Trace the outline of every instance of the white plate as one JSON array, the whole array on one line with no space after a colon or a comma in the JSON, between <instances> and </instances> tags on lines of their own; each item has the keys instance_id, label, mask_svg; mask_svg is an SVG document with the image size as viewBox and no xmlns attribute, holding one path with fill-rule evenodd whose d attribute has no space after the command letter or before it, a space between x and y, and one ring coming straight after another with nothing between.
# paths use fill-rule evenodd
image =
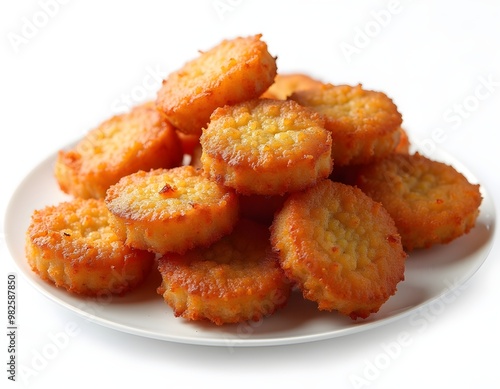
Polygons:
<instances>
[{"instance_id":1,"label":"white plate","mask_svg":"<svg viewBox=\"0 0 500 389\"><path fill-rule=\"evenodd\" d=\"M183 319L174 317L171 310L155 292L160 280L158 272L154 272L142 287L126 296L101 299L78 297L39 279L30 269L24 256L24 238L33 210L70 199L60 192L53 176L54 154L36 167L24 180L16 190L7 210L5 227L8 246L17 265L28 281L46 297L96 323L121 331L141 336L182 343L230 347L241 346L263 346L307 342L342 336L374 328L406 316L427 305L446 301L444 297L465 282L478 270L485 260L492 245L495 222L495 208L491 197L482 186L483 201L476 227L468 234L446 245L411 253L407 261L405 280L399 284L397 293L386 302L378 313L365 320L353 321L336 313L318 311L314 303L304 300L298 292L294 292L287 306L270 317L258 322L251 322L235 325L217 326L207 323L189 322ZM471 182L477 182L476 178L461 164L443 152L434 152L431 158L449 163L466 175Z\"/></svg>"}]
</instances>

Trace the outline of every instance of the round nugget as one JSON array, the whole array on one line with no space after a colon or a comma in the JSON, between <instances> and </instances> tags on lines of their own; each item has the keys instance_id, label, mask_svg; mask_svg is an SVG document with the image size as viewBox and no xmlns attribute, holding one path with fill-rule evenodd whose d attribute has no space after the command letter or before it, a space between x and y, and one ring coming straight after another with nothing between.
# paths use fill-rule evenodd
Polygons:
<instances>
[{"instance_id":1,"label":"round nugget","mask_svg":"<svg viewBox=\"0 0 500 389\"><path fill-rule=\"evenodd\" d=\"M154 103L149 102L133 108L130 112L115 116L107 120L90 132L71 150L59 152L55 167L55 175L60 187L63 191L76 197L89 198L104 198L107 189L122 177L140 170L148 170L161 167L168 168L181 165L183 155L182 146L174 128L156 109Z\"/></svg>"},{"instance_id":2,"label":"round nugget","mask_svg":"<svg viewBox=\"0 0 500 389\"><path fill-rule=\"evenodd\" d=\"M218 107L259 97L273 82L277 70L275 58L268 52L266 43L260 40L261 35L246 37L240 37L230 40L225 40L215 47L206 52L202 52L199 57L185 64L181 69L168 75L158 93L157 100L158 107L178 129L188 134L201 134L202 128L206 126L213 111Z\"/></svg>"},{"instance_id":3,"label":"round nugget","mask_svg":"<svg viewBox=\"0 0 500 389\"><path fill-rule=\"evenodd\" d=\"M238 223L233 232L207 248L199 248L189 251L185 255L168 254L159 259L159 270L162 276L162 283L157 291L173 309L175 315L191 320L208 320L218 325L242 322L250 320L257 321L273 313L287 303L291 288L290 283L285 276L269 243L269 231L265 226L243 219Z\"/></svg>"},{"instance_id":4,"label":"round nugget","mask_svg":"<svg viewBox=\"0 0 500 389\"><path fill-rule=\"evenodd\" d=\"M324 83L308 75L300 73L291 73L289 74L277 74L273 83L261 97L279 99L285 100L294 92L301 90L309 89L321 86Z\"/></svg>"},{"instance_id":5,"label":"round nugget","mask_svg":"<svg viewBox=\"0 0 500 389\"><path fill-rule=\"evenodd\" d=\"M139 249L143 249L162 254L169 252L181 253L200 245L209 245L231 231L238 219L239 207L238 198L233 191L203 176L201 171L189 165L170 169L158 169L147 172L141 171L122 178L118 183L109 188L105 201L111 213L111 225L126 244Z\"/></svg>"},{"instance_id":6,"label":"round nugget","mask_svg":"<svg viewBox=\"0 0 500 389\"><path fill-rule=\"evenodd\" d=\"M356 183L364 192L377 201L381 202L392 216L401 235L403 244L406 250L429 247L435 244L449 242L466 233L474 227L482 200L479 185L472 184L460 173L453 167L438 161L433 161L419 154L410 155L404 154L394 154L378 162L361 168L358 172Z\"/></svg>"},{"instance_id":7,"label":"round nugget","mask_svg":"<svg viewBox=\"0 0 500 389\"><path fill-rule=\"evenodd\" d=\"M292 101L265 99L256 99L235 105L219 108L212 114L210 122L200 139L202 150L201 162L206 175L243 194L280 195L290 191L297 191L313 185L319 180L328 176L332 170L331 149L331 137L324 127L324 122L318 114Z\"/></svg>"},{"instance_id":8,"label":"round nugget","mask_svg":"<svg viewBox=\"0 0 500 389\"><path fill-rule=\"evenodd\" d=\"M124 294L141 284L149 273L154 263L154 254L125 246L109 225L109 213L103 200L89 199L76 199L72 201L34 211L26 236L26 257L33 271L43 279L74 293L90 296L113 294Z\"/></svg>"},{"instance_id":9,"label":"round nugget","mask_svg":"<svg viewBox=\"0 0 500 389\"><path fill-rule=\"evenodd\" d=\"M319 310L336 310L353 318L365 318L378 310L389 297L395 293L397 284L404 279L404 272L406 255L403 250L400 237L392 219L382 205L374 201L357 188L326 179L317 185L305 191L290 194L282 209L276 216L271 228L271 243L279 256L281 265L288 277L297 283L305 298L317 302Z\"/></svg>"},{"instance_id":10,"label":"round nugget","mask_svg":"<svg viewBox=\"0 0 500 389\"><path fill-rule=\"evenodd\" d=\"M399 142L400 133L399 129L402 122L402 117L393 101L382 92L372 91L363 89L361 85L354 86L326 84L316 88L294 92L289 98L304 106L312 108L323 115L325 119L325 128L332 133L332 156L337 166L368 163L381 158L393 152Z\"/></svg>"}]
</instances>

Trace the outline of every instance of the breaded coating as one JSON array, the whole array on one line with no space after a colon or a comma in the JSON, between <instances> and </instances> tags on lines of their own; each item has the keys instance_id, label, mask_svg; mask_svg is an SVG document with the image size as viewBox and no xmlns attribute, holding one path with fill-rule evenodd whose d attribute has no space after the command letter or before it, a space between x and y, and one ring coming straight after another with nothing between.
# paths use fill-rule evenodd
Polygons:
<instances>
[{"instance_id":1,"label":"breaded coating","mask_svg":"<svg viewBox=\"0 0 500 389\"><path fill-rule=\"evenodd\" d=\"M451 166L437 161L433 161L419 154L394 154L376 163L364 167L359 170L356 184L367 194L377 201L381 202L394 219L406 250L411 250L419 248L426 248L439 243L447 243L464 234L474 227L482 200L479 185L470 183L465 176Z\"/></svg>"},{"instance_id":2,"label":"breaded coating","mask_svg":"<svg viewBox=\"0 0 500 389\"><path fill-rule=\"evenodd\" d=\"M404 272L406 255L402 247L400 237L392 219L382 205L374 201L357 188L326 179L317 185L305 191L290 194L282 209L276 216L271 228L271 243L279 256L281 265L288 277L297 283L305 298L317 302L319 310L336 310L354 319L367 317L378 310L389 297L395 293L397 284L404 279Z\"/></svg>"},{"instance_id":3,"label":"breaded coating","mask_svg":"<svg viewBox=\"0 0 500 389\"><path fill-rule=\"evenodd\" d=\"M72 293L90 296L113 294L123 294L133 289L143 282L154 265L154 254L125 246L109 225L109 213L103 200L77 198L72 201L34 211L26 236L26 257L33 271L43 279L67 290Z\"/></svg>"},{"instance_id":4,"label":"breaded coating","mask_svg":"<svg viewBox=\"0 0 500 389\"><path fill-rule=\"evenodd\" d=\"M118 183L109 188L105 201L108 208L111 212L111 224L117 234L129 246L158 253L175 252L181 253L200 245L209 245L231 231L238 218L239 209L237 196L233 191L203 176L201 171L190 166L184 166L176 168L152 170L148 172L141 171L122 178Z\"/></svg>"},{"instance_id":5,"label":"breaded coating","mask_svg":"<svg viewBox=\"0 0 500 389\"><path fill-rule=\"evenodd\" d=\"M277 70L275 58L268 52L267 44L261 40L261 34L247 37L240 37L230 40L225 40L208 51L200 53L199 57L187 63L180 69L168 75L158 93L157 100L158 107L177 128L187 134L201 134L202 129L206 126L213 111L217 108L228 104L232 104L259 97L273 82Z\"/></svg>"},{"instance_id":6,"label":"breaded coating","mask_svg":"<svg viewBox=\"0 0 500 389\"><path fill-rule=\"evenodd\" d=\"M332 133L332 157L336 166L368 163L392 153L399 142L399 129L402 122L402 117L393 101L382 92L372 91L363 89L361 85L354 86L326 84L317 88L294 92L289 98L304 106L312 108L323 115L325 119L325 128Z\"/></svg>"},{"instance_id":7,"label":"breaded coating","mask_svg":"<svg viewBox=\"0 0 500 389\"><path fill-rule=\"evenodd\" d=\"M294 92L302 90L314 88L322 85L324 83L308 75L300 73L286 73L284 74L277 74L273 83L261 97L285 100Z\"/></svg>"},{"instance_id":8,"label":"breaded coating","mask_svg":"<svg viewBox=\"0 0 500 389\"><path fill-rule=\"evenodd\" d=\"M149 102L133 108L130 112L115 116L107 120L90 132L71 150L59 152L55 167L55 175L60 187L63 191L76 197L87 198L104 198L107 189L122 177L140 170L149 170L153 168L170 168L181 164L183 155L182 146L174 128L156 109L154 103Z\"/></svg>"},{"instance_id":9,"label":"breaded coating","mask_svg":"<svg viewBox=\"0 0 500 389\"><path fill-rule=\"evenodd\" d=\"M332 170L331 149L331 135L324 127L324 123L320 115L292 101L265 99L255 99L235 105L219 108L212 114L210 122L200 138L202 149L201 161L205 174L223 184L230 187L243 194L278 195L303 189L313 185L319 180L328 176Z\"/></svg>"},{"instance_id":10,"label":"breaded coating","mask_svg":"<svg viewBox=\"0 0 500 389\"><path fill-rule=\"evenodd\" d=\"M242 219L231 233L207 248L199 248L189 251L185 255L167 254L159 259L159 270L162 276L162 282L157 291L173 309L175 315L190 320L208 320L218 325L229 323L237 323L251 320L256 321L272 314L287 303L291 288L290 283L285 276L269 243L269 232L267 227L247 220Z\"/></svg>"}]
</instances>

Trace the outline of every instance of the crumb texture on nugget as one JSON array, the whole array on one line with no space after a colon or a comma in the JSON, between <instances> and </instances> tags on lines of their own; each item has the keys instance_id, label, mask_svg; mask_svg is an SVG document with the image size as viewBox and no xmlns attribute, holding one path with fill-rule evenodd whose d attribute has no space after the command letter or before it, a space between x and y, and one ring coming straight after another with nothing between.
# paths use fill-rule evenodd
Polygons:
<instances>
[{"instance_id":1,"label":"crumb texture on nugget","mask_svg":"<svg viewBox=\"0 0 500 389\"><path fill-rule=\"evenodd\" d=\"M178 70L169 74L163 83L157 97L157 106L179 130L188 134L201 134L202 129L206 126L213 111L217 108L228 104L232 104L259 97L273 82L277 72L276 60L268 51L267 44L261 40L261 35L255 35L226 40L209 50L201 53L198 57L188 62Z\"/></svg>"},{"instance_id":2,"label":"crumb texture on nugget","mask_svg":"<svg viewBox=\"0 0 500 389\"><path fill-rule=\"evenodd\" d=\"M55 175L60 187L63 191L76 197L87 198L104 198L107 189L122 177L140 170L148 170L156 168L168 168L181 165L183 155L182 145L173 126L161 116L151 101L133 108L130 112L115 116L105 121L79 141L76 146L69 150L63 150L59 152L55 167Z\"/></svg>"},{"instance_id":3,"label":"crumb texture on nugget","mask_svg":"<svg viewBox=\"0 0 500 389\"><path fill-rule=\"evenodd\" d=\"M279 256L281 265L288 277L296 283L303 293L305 298L317 302L319 310L336 311L354 318L365 318L374 313L396 292L398 283L404 279L404 274L406 254L403 250L400 236L391 217L380 203L374 201L357 188L327 179L306 191L290 194L282 209L276 216L271 229L271 243Z\"/></svg>"},{"instance_id":4,"label":"crumb texture on nugget","mask_svg":"<svg viewBox=\"0 0 500 389\"><path fill-rule=\"evenodd\" d=\"M111 225L117 234L130 246L162 254L169 252L184 252L199 245L208 245L230 232L236 223L239 215L239 201L234 191L206 178L201 171L190 166L184 166L170 169L158 169L147 172L141 171L125 177L109 189L105 201L111 213Z\"/></svg>"},{"instance_id":5,"label":"crumb texture on nugget","mask_svg":"<svg viewBox=\"0 0 500 389\"><path fill-rule=\"evenodd\" d=\"M331 147L331 136L325 128L323 119L316 113L292 101L287 101L259 98L235 105L218 108L211 117L210 123L203 133L200 140L202 148L201 162L206 175L243 194L280 195L292 191L301 190L313 185L319 180L328 176L332 170Z\"/></svg>"},{"instance_id":6,"label":"crumb texture on nugget","mask_svg":"<svg viewBox=\"0 0 500 389\"><path fill-rule=\"evenodd\" d=\"M270 245L269 238L269 231L267 227L249 220L242 219L231 233L207 248L197 248L182 255L169 253L159 259L158 266L163 280L158 292L171 307L175 314L189 320L207 320L219 325L230 323L237 323L251 320L256 321L272 314L287 303L291 289L291 284L285 276Z\"/></svg>"},{"instance_id":7,"label":"crumb texture on nugget","mask_svg":"<svg viewBox=\"0 0 500 389\"><path fill-rule=\"evenodd\" d=\"M142 283L149 273L154 263L154 254L126 246L114 232L109 223L109 213L103 200L80 198L54 206L48 206L33 213L26 235L26 256L32 270L45 280L74 293L90 296L110 294L123 294L133 289Z\"/></svg>"}]
</instances>

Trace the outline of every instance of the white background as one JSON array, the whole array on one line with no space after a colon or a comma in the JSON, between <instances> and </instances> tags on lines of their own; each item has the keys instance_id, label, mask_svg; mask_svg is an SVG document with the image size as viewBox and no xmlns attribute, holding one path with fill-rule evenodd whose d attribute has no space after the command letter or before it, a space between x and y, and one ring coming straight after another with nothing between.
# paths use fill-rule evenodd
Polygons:
<instances>
[{"instance_id":1,"label":"white background","mask_svg":"<svg viewBox=\"0 0 500 389\"><path fill-rule=\"evenodd\" d=\"M397 103L414 144L445 149L463 162L495 199L500 198L498 136L493 134L500 129L500 1L269 1L259 0L151 1L31 1L2 1L0 8L1 41L0 46L0 148L1 168L0 215L3 219L10 196L19 182L37 163L118 111L147 98L153 98L159 83L144 80L151 70L164 75L225 38L262 33L271 53L277 56L279 72L302 71L333 83L362 84L367 88L385 91ZM125 334L88 322L39 295L19 273L18 288L18 358L21 365L32 368L33 358L51 342L51 336L74 324L79 331L45 366L26 375L18 371L18 385L45 388L51 387L164 386L181 385L191 387L214 384L224 387L268 387L387 388L490 387L500 382L496 352L500 347L498 299L500 288L500 249L496 243L486 262L461 292L458 299L417 329L406 319L360 334L313 343L273 347L232 349L176 344ZM367 367L389 354L383 345L394 344L402 333L410 337L380 370ZM1 236L2 288L7 289L5 272L18 271ZM352 384L353 375L366 379L365 386ZM4 361L0 379L7 380ZM6 345L0 355L7 360Z\"/></svg>"}]
</instances>

